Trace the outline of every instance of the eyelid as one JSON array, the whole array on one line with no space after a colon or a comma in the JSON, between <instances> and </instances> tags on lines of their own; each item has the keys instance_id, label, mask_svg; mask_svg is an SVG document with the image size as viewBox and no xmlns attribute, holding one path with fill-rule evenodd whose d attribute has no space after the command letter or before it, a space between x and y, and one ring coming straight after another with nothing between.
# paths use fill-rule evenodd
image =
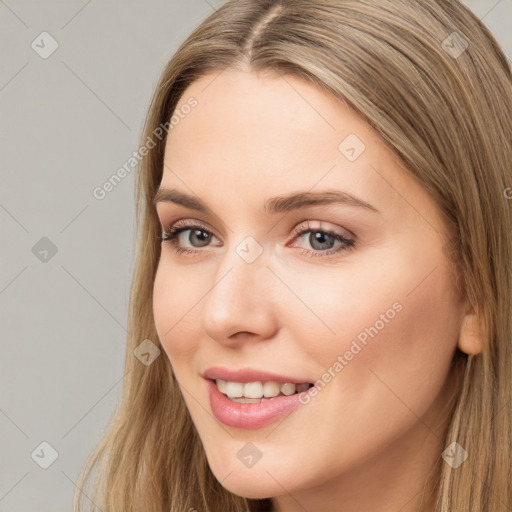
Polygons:
<instances>
[{"instance_id":1,"label":"eyelid","mask_svg":"<svg viewBox=\"0 0 512 512\"><path fill-rule=\"evenodd\" d=\"M293 227L291 231L295 234L308 229L322 231L333 231L340 230L345 231L341 235L346 237L355 239L356 235L346 228L334 224L334 228L327 227L324 225L327 221L315 220L312 221L308 219L300 222ZM188 218L183 218L170 222L166 222L159 218L161 230L167 230L171 227L187 227L192 228L199 227L209 232L218 239L220 238L215 234L215 230L211 228L208 224L201 220ZM311 226L311 222L319 224ZM327 222L327 224L333 224L328 222Z\"/></svg>"},{"instance_id":2,"label":"eyelid","mask_svg":"<svg viewBox=\"0 0 512 512\"><path fill-rule=\"evenodd\" d=\"M215 230L210 227L209 225L204 222L197 219L183 218L170 222L160 221L160 228L164 231L168 230L172 228L187 228L192 229L198 227L207 231L219 239L215 233Z\"/></svg>"},{"instance_id":3,"label":"eyelid","mask_svg":"<svg viewBox=\"0 0 512 512\"><path fill-rule=\"evenodd\" d=\"M311 221L309 219L298 224L292 231L296 234L302 231L306 231L310 230L312 231L333 232L347 239L356 239L356 235L346 228L337 225L332 223L327 222L327 224L333 225L334 227L325 226L326 222L318 220ZM312 223L318 223L318 225L312 225ZM342 231L341 233L338 231Z\"/></svg>"},{"instance_id":4,"label":"eyelid","mask_svg":"<svg viewBox=\"0 0 512 512\"><path fill-rule=\"evenodd\" d=\"M200 220L203 215L207 218L210 218L200 212L194 212L193 215L197 215L197 217L190 217L190 212L186 215L177 213L183 209L181 207L177 212L173 209L166 210L163 206L160 213L156 208L156 215L162 229L165 229L178 223L190 223L192 226L196 224L209 231L212 233L216 233L216 229L212 228L210 224L205 220ZM219 220L219 224L223 224L217 216L212 217L215 221ZM165 206L165 203L157 203L160 205ZM219 231L220 234L223 231ZM229 231L232 231L228 228Z\"/></svg>"}]
</instances>

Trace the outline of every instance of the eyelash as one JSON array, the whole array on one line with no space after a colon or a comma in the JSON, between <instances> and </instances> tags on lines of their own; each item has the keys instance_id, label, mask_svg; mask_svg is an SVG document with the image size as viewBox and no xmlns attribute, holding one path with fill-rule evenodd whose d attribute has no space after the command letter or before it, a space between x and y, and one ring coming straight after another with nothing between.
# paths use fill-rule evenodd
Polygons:
<instances>
[{"instance_id":1,"label":"eyelash","mask_svg":"<svg viewBox=\"0 0 512 512\"><path fill-rule=\"evenodd\" d=\"M296 237L300 237L302 235L309 232L319 232L330 236L336 240L344 244L335 249L330 249L325 251L301 249L301 252L311 257L329 257L345 251L349 251L355 248L355 240L349 239L337 232L330 230L326 230L318 228L311 228L308 221L306 221L307 228L304 228L304 224L297 226L293 231ZM179 247L176 240L181 232L195 229L203 231L210 235L214 235L209 230L205 229L202 225L188 221L178 221L177 223L165 230L162 235L158 237L161 242L169 242L177 254L185 254L195 255L204 251L201 250Z\"/></svg>"}]
</instances>

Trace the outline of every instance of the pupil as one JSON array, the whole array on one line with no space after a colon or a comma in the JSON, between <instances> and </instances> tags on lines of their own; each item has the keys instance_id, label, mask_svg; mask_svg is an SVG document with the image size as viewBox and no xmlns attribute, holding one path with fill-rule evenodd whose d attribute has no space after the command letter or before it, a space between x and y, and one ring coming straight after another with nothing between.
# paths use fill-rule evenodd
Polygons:
<instances>
[{"instance_id":1,"label":"pupil","mask_svg":"<svg viewBox=\"0 0 512 512\"><path fill-rule=\"evenodd\" d=\"M334 240L328 234L320 232L312 232L310 235L310 242L312 247L316 249L327 249L331 248L334 244ZM332 242L327 244L329 246L321 245L326 243L326 239ZM317 244L321 244L318 248Z\"/></svg>"},{"instance_id":2,"label":"pupil","mask_svg":"<svg viewBox=\"0 0 512 512\"><path fill-rule=\"evenodd\" d=\"M194 244L191 238L193 236L197 237L199 240L199 246L206 245L208 245L207 244L209 240L209 235L203 230L192 230L190 236L189 235L189 240L194 246Z\"/></svg>"}]
</instances>

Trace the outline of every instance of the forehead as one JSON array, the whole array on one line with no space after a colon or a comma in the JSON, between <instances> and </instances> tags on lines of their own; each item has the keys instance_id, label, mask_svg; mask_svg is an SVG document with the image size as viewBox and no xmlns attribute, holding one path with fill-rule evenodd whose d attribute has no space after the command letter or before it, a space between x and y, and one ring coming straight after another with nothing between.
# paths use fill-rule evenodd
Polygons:
<instances>
[{"instance_id":1,"label":"forehead","mask_svg":"<svg viewBox=\"0 0 512 512\"><path fill-rule=\"evenodd\" d=\"M219 73L211 73L194 82L184 91L176 110L180 113L191 97L197 99L197 107L187 116L180 116L180 123L169 133L168 144L179 152L184 143L197 142L204 151L218 148L220 142L225 153L250 159L257 165L264 161L267 167L274 165L266 155L271 152L274 158L284 156L286 160L316 161L321 154L328 157L339 156L338 147L344 138L352 132L367 148L371 138L373 153L382 142L370 129L368 125L340 101L311 84L293 77L232 70L225 70Z\"/></svg>"},{"instance_id":2,"label":"forehead","mask_svg":"<svg viewBox=\"0 0 512 512\"><path fill-rule=\"evenodd\" d=\"M214 190L223 190L223 199L231 198L238 206L259 205L266 197L281 193L328 188L335 188L357 195L381 210L396 214L408 204L402 199L407 196L427 208L432 207L424 190L406 170L398 157L365 121L340 100L311 84L296 77L231 70L207 74L191 84L184 92L175 110L180 120L170 131L167 139L162 186L167 187L185 185L201 197L207 191L214 201ZM183 108L192 97L198 102L194 109Z\"/></svg>"}]
</instances>

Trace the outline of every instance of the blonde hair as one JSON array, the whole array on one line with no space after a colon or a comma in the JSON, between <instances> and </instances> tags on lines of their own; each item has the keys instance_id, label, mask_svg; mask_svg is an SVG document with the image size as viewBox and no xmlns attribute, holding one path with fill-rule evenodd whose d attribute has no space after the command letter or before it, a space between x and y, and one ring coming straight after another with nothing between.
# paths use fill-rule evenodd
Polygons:
<instances>
[{"instance_id":1,"label":"blonde hair","mask_svg":"<svg viewBox=\"0 0 512 512\"><path fill-rule=\"evenodd\" d=\"M457 350L452 371L460 376L447 416L449 420L444 447L455 441L469 453L466 461L454 470L440 458L436 468L436 511L495 512L512 508L512 452L512 275L511 203L505 190L512 188L512 74L505 55L485 25L461 3L454 0L229 0L202 22L182 44L164 70L155 91L142 136L143 142L170 119L186 87L208 72L250 65L251 69L291 75L307 80L343 101L362 116L394 151L435 200L453 234L446 250L458 272L460 288L482 320L483 352L469 356ZM234 495L223 488L210 471L205 454L166 357L159 357L147 367L134 356L134 349L147 337L159 346L152 310L152 288L160 253L160 227L152 201L163 174L164 136L139 164L136 186L136 204L138 252L131 290L125 376L121 404L106 433L82 470L75 499L75 512L91 501L105 512L182 512L191 509L214 512L257 511L269 505L269 500L251 500Z\"/></svg>"}]
</instances>

